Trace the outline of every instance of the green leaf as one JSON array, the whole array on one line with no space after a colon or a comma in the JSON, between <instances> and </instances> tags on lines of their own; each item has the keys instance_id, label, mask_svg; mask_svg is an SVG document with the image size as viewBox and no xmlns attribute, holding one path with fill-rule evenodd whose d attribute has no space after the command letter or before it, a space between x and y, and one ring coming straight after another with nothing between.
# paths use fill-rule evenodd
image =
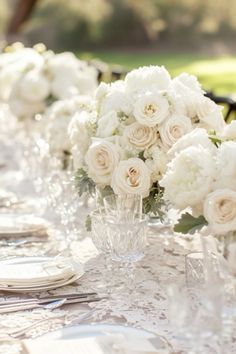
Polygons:
<instances>
[{"instance_id":1,"label":"green leaf","mask_svg":"<svg viewBox=\"0 0 236 354\"><path fill-rule=\"evenodd\" d=\"M193 217L191 214L187 213L185 214L183 214L174 228L174 231L177 232L185 234L189 233L191 234L195 233L195 231L201 228L205 225L207 225L207 223L206 219L202 215L197 218Z\"/></svg>"},{"instance_id":2,"label":"green leaf","mask_svg":"<svg viewBox=\"0 0 236 354\"><path fill-rule=\"evenodd\" d=\"M90 214L89 216L88 214L85 221L85 225L86 231L90 232L92 229L92 222Z\"/></svg>"},{"instance_id":3,"label":"green leaf","mask_svg":"<svg viewBox=\"0 0 236 354\"><path fill-rule=\"evenodd\" d=\"M85 172L82 168L78 170L76 174L76 181L78 189L79 196L81 196L85 193L89 193L87 194L92 195L95 193L95 188L96 186L94 182L91 178L89 178L86 171Z\"/></svg>"}]
</instances>

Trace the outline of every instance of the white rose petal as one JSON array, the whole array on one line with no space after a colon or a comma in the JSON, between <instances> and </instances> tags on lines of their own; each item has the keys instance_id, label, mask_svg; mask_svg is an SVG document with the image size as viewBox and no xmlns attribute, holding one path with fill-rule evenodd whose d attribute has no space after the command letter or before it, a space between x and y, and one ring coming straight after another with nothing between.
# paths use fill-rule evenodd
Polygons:
<instances>
[{"instance_id":1,"label":"white rose petal","mask_svg":"<svg viewBox=\"0 0 236 354\"><path fill-rule=\"evenodd\" d=\"M229 189L219 189L209 194L206 199L204 205L204 215L210 226L213 231L218 234L222 234L226 233L230 231L236 231L236 192Z\"/></svg>"},{"instance_id":2,"label":"white rose petal","mask_svg":"<svg viewBox=\"0 0 236 354\"><path fill-rule=\"evenodd\" d=\"M87 152L85 157L85 161L88 167L88 175L98 184L103 185L101 186L109 185L111 181L112 174L114 170L118 164L120 157L119 152L116 146L112 143L105 140L96 139L89 148Z\"/></svg>"},{"instance_id":3,"label":"white rose petal","mask_svg":"<svg viewBox=\"0 0 236 354\"><path fill-rule=\"evenodd\" d=\"M151 127L153 127L160 123L166 119L169 113L169 104L167 99L160 94L147 94L143 96L142 96L136 101L134 105L134 109L133 113L136 120L141 124Z\"/></svg>"},{"instance_id":4,"label":"white rose petal","mask_svg":"<svg viewBox=\"0 0 236 354\"><path fill-rule=\"evenodd\" d=\"M162 123L161 125L160 123L159 129L160 137L164 147L168 149L175 143L184 135L185 135L190 132L193 128L191 121L188 117L179 115L173 115Z\"/></svg>"},{"instance_id":5,"label":"white rose petal","mask_svg":"<svg viewBox=\"0 0 236 354\"><path fill-rule=\"evenodd\" d=\"M160 185L165 188L165 198L173 203L177 208L184 209L187 207L193 207L202 202L205 197L211 190L216 171L215 163L211 153L206 149L201 146L196 147L194 146L181 151L168 165L166 173L160 182Z\"/></svg>"},{"instance_id":6,"label":"white rose petal","mask_svg":"<svg viewBox=\"0 0 236 354\"><path fill-rule=\"evenodd\" d=\"M145 197L149 195L149 190L151 185L150 174L149 170L145 164L141 159L137 158L131 158L120 162L113 173L111 185L115 193L119 195L122 194L137 194Z\"/></svg>"}]
</instances>

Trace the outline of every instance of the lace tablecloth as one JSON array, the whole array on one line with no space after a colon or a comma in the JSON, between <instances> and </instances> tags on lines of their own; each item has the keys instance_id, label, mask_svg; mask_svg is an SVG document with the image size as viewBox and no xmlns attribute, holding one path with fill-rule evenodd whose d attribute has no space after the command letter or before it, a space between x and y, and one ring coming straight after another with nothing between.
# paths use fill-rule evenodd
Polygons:
<instances>
[{"instance_id":1,"label":"lace tablecloth","mask_svg":"<svg viewBox=\"0 0 236 354\"><path fill-rule=\"evenodd\" d=\"M134 276L134 290L132 295L127 287L122 288L121 282L126 278L121 273L121 269L112 272L112 276L109 285L110 296L99 302L95 302L88 305L68 305L53 311L42 309L0 315L0 353L22 353L21 343L7 335L12 330L36 323L39 319L48 318L49 320L27 332L27 337L34 337L73 322L74 324L81 313L94 309L87 321L91 323L112 323L128 325L154 332L164 337L173 348L170 353L187 353L183 344L176 339L169 324L168 315L168 304L166 290L170 283L185 283L185 255L191 251L201 249L199 237L184 237L177 235L169 235L168 239L161 231L150 230L148 240L145 257L137 263ZM109 272L103 256L99 254L92 242L89 233L84 232L78 241L74 241L71 247L74 257L80 260L85 265L85 274L77 283L48 292L51 294L91 291L95 290L99 293L107 293L107 289L102 285ZM57 231L52 227L49 244L28 246L16 248L4 247L1 251L1 257L18 254L31 255L54 254L60 251L56 241ZM8 177L4 179L7 175L7 168L2 174L1 180L7 185L12 185L13 181ZM1 300L8 295L1 293ZM208 353L216 353L218 352L209 349ZM121 291L116 290L121 286ZM236 352L233 348L232 353Z\"/></svg>"}]
</instances>

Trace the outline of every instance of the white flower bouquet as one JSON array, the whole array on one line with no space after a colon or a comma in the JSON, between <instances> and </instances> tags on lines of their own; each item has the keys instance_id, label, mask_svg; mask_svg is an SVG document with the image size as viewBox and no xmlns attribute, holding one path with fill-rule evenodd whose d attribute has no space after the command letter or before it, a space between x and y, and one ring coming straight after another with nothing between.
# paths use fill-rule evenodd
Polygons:
<instances>
[{"instance_id":1,"label":"white flower bouquet","mask_svg":"<svg viewBox=\"0 0 236 354\"><path fill-rule=\"evenodd\" d=\"M31 117L38 113L42 113L53 101L69 98L73 96L92 94L97 86L97 73L96 69L90 66L85 62L78 59L73 53L69 52L58 54L46 50L42 44L33 48L18 47L13 45L10 52L0 54L0 100L9 104L10 108L17 118L24 118Z\"/></svg>"},{"instance_id":2,"label":"white flower bouquet","mask_svg":"<svg viewBox=\"0 0 236 354\"><path fill-rule=\"evenodd\" d=\"M176 231L184 233L194 232L198 229L200 229L207 224L211 232L216 235L223 234L236 231L236 139L236 121L233 121L230 125L226 126L220 136L209 136L205 130L201 129L197 129L180 139L173 148L174 157L167 167L167 171L161 179L160 184L164 189L164 198L170 201L174 207L184 210L190 206L192 213L184 213L175 227Z\"/></svg>"},{"instance_id":3,"label":"white flower bouquet","mask_svg":"<svg viewBox=\"0 0 236 354\"><path fill-rule=\"evenodd\" d=\"M74 116L69 124L69 133L75 165L78 170L77 176L80 193L94 190L96 186L104 193L111 192L117 194L138 194L144 198L144 211L158 214L158 206L163 190L159 185L159 181L166 169L167 162L170 158L169 151L173 149L173 145L182 137L192 131L197 127L208 130L221 131L225 124L221 112L221 108L205 96L196 78L187 74L181 74L172 80L165 67L151 66L137 69L128 73L124 80L109 84L101 83L96 91L95 99L88 110Z\"/></svg>"}]
</instances>

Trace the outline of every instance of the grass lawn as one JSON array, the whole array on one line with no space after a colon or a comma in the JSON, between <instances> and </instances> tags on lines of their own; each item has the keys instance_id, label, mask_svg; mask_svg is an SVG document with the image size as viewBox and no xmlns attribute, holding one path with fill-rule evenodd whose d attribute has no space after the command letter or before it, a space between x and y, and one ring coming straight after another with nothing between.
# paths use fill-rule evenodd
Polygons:
<instances>
[{"instance_id":1,"label":"grass lawn","mask_svg":"<svg viewBox=\"0 0 236 354\"><path fill-rule=\"evenodd\" d=\"M128 69L130 69L145 65L164 65L170 72L174 76L182 72L188 72L197 76L205 89L212 90L218 94L236 94L236 57L206 57L198 55L180 54L170 54L166 55L144 52L139 53L123 52L97 52L95 53L78 53L79 56L84 59L98 58L108 63L121 65Z\"/></svg>"}]
</instances>

